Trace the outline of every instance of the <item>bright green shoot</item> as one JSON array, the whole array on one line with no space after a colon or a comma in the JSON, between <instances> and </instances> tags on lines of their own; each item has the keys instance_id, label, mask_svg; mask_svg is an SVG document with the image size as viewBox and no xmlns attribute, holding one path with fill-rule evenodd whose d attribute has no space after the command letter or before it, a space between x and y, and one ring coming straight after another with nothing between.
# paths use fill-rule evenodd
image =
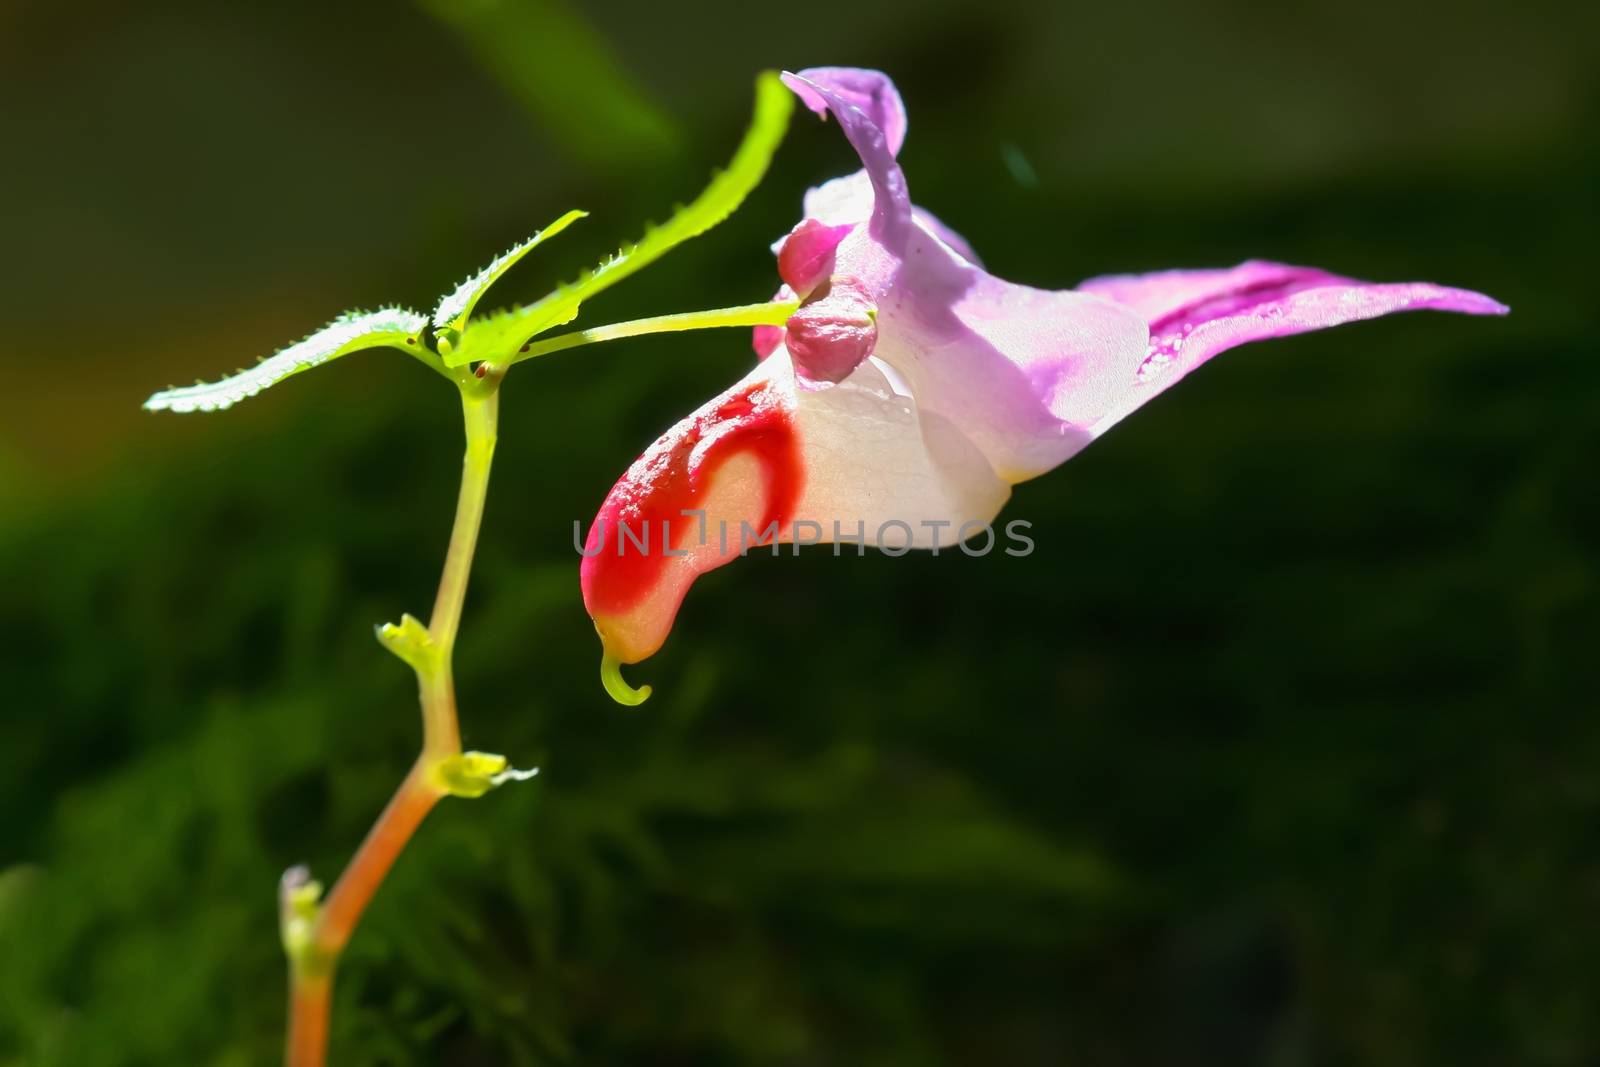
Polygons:
<instances>
[{"instance_id":1,"label":"bright green shoot","mask_svg":"<svg viewBox=\"0 0 1600 1067\"><path fill-rule=\"evenodd\" d=\"M602 264L527 307L476 319L473 312L486 293L524 256L586 214L573 210L503 254L444 297L432 317L400 308L348 313L309 337L222 381L159 391L145 403L147 409L182 413L221 411L290 377L361 349L388 347L405 351L457 386L464 416L466 446L455 520L432 614L426 624L411 614L377 628L379 642L415 672L422 707L423 741L416 762L328 895L304 867L287 871L280 885L280 926L290 965L290 1022L286 1059L290 1067L320 1067L325 1063L333 971L356 924L398 855L435 803L447 796L478 797L507 782L525 780L535 772L515 770L500 754L462 751L453 674L453 653L483 511L497 434L500 384L513 363L606 340L672 331L782 324L798 305L775 302L644 318L535 341L538 334L574 318L583 302L729 217L765 174L792 112L792 97L774 73L759 77L754 120L727 170L715 176L700 197ZM648 692L628 690L613 665L605 686L618 700L637 704Z\"/></svg>"},{"instance_id":2,"label":"bright green shoot","mask_svg":"<svg viewBox=\"0 0 1600 1067\"><path fill-rule=\"evenodd\" d=\"M655 332L782 323L793 307L773 304L761 311L745 307L662 317L583 332L548 348L549 342L523 349L536 335L574 319L584 301L653 263L679 245L711 229L732 214L764 176L793 112L793 97L774 73L766 72L757 79L754 118L730 164L691 203L598 266L532 304L474 319L473 312L487 291L529 252L588 213L575 209L500 256L443 298L431 318L400 308L347 313L323 329L252 367L222 380L159 391L146 402L146 409L182 412L221 411L289 377L358 350L389 346L406 351L452 380L461 381L466 368L483 365L500 370L531 356L598 341ZM432 344L423 334L431 320Z\"/></svg>"},{"instance_id":3,"label":"bright green shoot","mask_svg":"<svg viewBox=\"0 0 1600 1067\"><path fill-rule=\"evenodd\" d=\"M221 411L293 375L315 368L353 351L386 346L421 354L424 329L429 321L426 316L398 307L369 312L349 312L302 340L249 368L221 381L165 390L152 395L143 406L148 410L183 413Z\"/></svg>"},{"instance_id":4,"label":"bright green shoot","mask_svg":"<svg viewBox=\"0 0 1600 1067\"><path fill-rule=\"evenodd\" d=\"M509 362L514 363L588 344L648 334L728 327L780 326L800 307L800 301L775 301L730 308L656 316L577 331L530 342L510 358Z\"/></svg>"},{"instance_id":5,"label":"bright green shoot","mask_svg":"<svg viewBox=\"0 0 1600 1067\"><path fill-rule=\"evenodd\" d=\"M478 300L499 278L529 252L548 238L559 234L573 222L588 216L586 211L571 210L535 235L504 253L479 272L466 280L451 293L442 298L432 320L436 331L454 330L458 332L464 328Z\"/></svg>"},{"instance_id":6,"label":"bright green shoot","mask_svg":"<svg viewBox=\"0 0 1600 1067\"><path fill-rule=\"evenodd\" d=\"M455 351L444 354L447 367L482 361L499 362L507 351L516 351L529 339L575 318L583 302L655 261L680 244L702 234L730 216L762 179L787 127L794 104L794 97L773 72L758 78L755 115L741 145L727 169L716 176L698 198L676 212L665 224L649 229L640 240L623 248L599 265L530 306L501 312L473 325Z\"/></svg>"}]
</instances>

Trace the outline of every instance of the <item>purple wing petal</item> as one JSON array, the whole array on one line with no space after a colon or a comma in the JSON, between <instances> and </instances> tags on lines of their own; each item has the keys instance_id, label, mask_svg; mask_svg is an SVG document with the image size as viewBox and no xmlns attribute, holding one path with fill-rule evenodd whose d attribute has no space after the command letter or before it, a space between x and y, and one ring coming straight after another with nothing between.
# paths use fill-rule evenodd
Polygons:
<instances>
[{"instance_id":1,"label":"purple wing petal","mask_svg":"<svg viewBox=\"0 0 1600 1067\"><path fill-rule=\"evenodd\" d=\"M1079 289L1111 298L1140 312L1151 325L1152 334L1159 334L1173 320L1197 322L1248 311L1306 290L1322 287L1361 287L1370 284L1313 268L1251 260L1229 269L1177 270L1138 275L1132 274L1098 277L1083 283ZM1432 287L1458 296L1436 308L1478 314L1504 314L1507 308L1480 294Z\"/></svg>"},{"instance_id":2,"label":"purple wing petal","mask_svg":"<svg viewBox=\"0 0 1600 1067\"><path fill-rule=\"evenodd\" d=\"M903 144L907 129L907 115L900 95L892 80L880 71L868 69L843 67L815 67L800 71L798 76L806 81L828 88L839 98L855 107L883 132L890 153L897 156ZM818 109L808 100L806 105Z\"/></svg>"},{"instance_id":3,"label":"purple wing petal","mask_svg":"<svg viewBox=\"0 0 1600 1067\"><path fill-rule=\"evenodd\" d=\"M974 265L981 267L982 262L967 240L936 216L922 208L913 206L914 216L917 223L926 231L932 234L958 254Z\"/></svg>"},{"instance_id":4,"label":"purple wing petal","mask_svg":"<svg viewBox=\"0 0 1600 1067\"><path fill-rule=\"evenodd\" d=\"M868 220L872 215L876 199L873 186L865 171L857 171L852 174L834 179L812 188L804 195L803 216L831 226L857 224ZM912 211L913 219L923 230L933 235L972 264L981 266L983 262L966 239L931 212L913 204ZM782 244L781 240L774 245L775 252Z\"/></svg>"},{"instance_id":5,"label":"purple wing petal","mask_svg":"<svg viewBox=\"0 0 1600 1067\"><path fill-rule=\"evenodd\" d=\"M1210 304L1269 297L1271 293L1323 284L1348 284L1352 281L1319 270L1264 261L1251 260L1227 269L1171 270L1146 274L1109 275L1088 280L1079 286L1079 290L1102 295L1132 308L1153 324L1165 317Z\"/></svg>"},{"instance_id":6,"label":"purple wing petal","mask_svg":"<svg viewBox=\"0 0 1600 1067\"><path fill-rule=\"evenodd\" d=\"M1121 400L1092 429L1095 437L1215 355L1247 342L1311 331L1402 311L1430 309L1476 314L1506 314L1507 307L1480 293L1425 283L1371 284L1314 269L1252 260L1228 270L1181 271L1102 277L1085 282L1081 289L1118 301L1146 317L1150 325L1149 351Z\"/></svg>"},{"instance_id":7,"label":"purple wing petal","mask_svg":"<svg viewBox=\"0 0 1600 1067\"><path fill-rule=\"evenodd\" d=\"M809 109L823 116L831 112L860 158L873 189L874 203L870 228L876 239L892 249L902 249L912 223L912 209L903 173L895 159L894 147L885 131L870 115L828 84L785 72L782 79Z\"/></svg>"},{"instance_id":8,"label":"purple wing petal","mask_svg":"<svg viewBox=\"0 0 1600 1067\"><path fill-rule=\"evenodd\" d=\"M978 448L1001 478L1011 484L1039 475L1060 464L1092 440L1092 427L1122 399L1123 383L1132 381L1147 352L1145 323L1136 312L1102 296L1069 290L1049 291L1009 283L986 272L919 228L888 292L880 302L876 356L900 374L924 410L944 418Z\"/></svg>"}]
</instances>

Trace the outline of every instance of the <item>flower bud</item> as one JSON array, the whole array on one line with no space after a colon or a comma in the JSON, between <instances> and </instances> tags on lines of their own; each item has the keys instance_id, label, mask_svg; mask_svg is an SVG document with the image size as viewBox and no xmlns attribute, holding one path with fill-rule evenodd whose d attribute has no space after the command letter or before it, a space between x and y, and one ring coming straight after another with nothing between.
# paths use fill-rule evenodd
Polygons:
<instances>
[{"instance_id":1,"label":"flower bud","mask_svg":"<svg viewBox=\"0 0 1600 1067\"><path fill-rule=\"evenodd\" d=\"M798 373L804 381L814 385L838 383L850 375L872 352L877 340L876 308L859 285L850 279L834 279L824 294L796 311L786 322L786 346Z\"/></svg>"}]
</instances>

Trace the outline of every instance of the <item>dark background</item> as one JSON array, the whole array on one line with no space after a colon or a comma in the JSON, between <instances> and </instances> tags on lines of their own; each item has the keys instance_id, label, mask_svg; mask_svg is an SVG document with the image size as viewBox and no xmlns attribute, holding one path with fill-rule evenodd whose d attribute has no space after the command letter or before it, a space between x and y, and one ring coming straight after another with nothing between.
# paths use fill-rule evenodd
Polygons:
<instances>
[{"instance_id":1,"label":"dark background","mask_svg":"<svg viewBox=\"0 0 1600 1067\"><path fill-rule=\"evenodd\" d=\"M752 354L733 332L635 340L520 367L505 387L501 449L457 662L467 742L544 768L536 783L440 807L400 863L353 940L336 994L335 1064L1593 1064L1600 1061L1600 492L1600 353L1596 349L1600 94L1594 9L1367 1L1300 9L1254 3L803 5L499 2L439 6L99 3L0 8L6 326L0 353L0 1065L270 1064L284 1024L274 882L296 860L332 879L409 763L420 735L410 676L372 641L370 625L429 605L452 510L461 433L451 390L394 352L355 356L217 417L145 415L150 390L245 365L349 307L431 300L490 256L574 205L595 212L496 290L501 299L533 297L692 195L736 143L762 66L877 65L898 79L912 115L904 162L914 196L966 235L1002 277L1060 288L1097 273L1275 258L1380 280L1425 279L1482 290L1513 306L1505 321L1416 314L1243 349L1223 357L1062 469L1019 489L1005 516L1033 522L1034 556L753 559L701 581L663 654L629 673L658 694L634 711L603 696L570 533L659 430L743 372ZM768 180L734 220L585 309L585 323L765 299L777 282L766 243L792 226L805 187L855 166L837 131L800 116Z\"/></svg>"}]
</instances>

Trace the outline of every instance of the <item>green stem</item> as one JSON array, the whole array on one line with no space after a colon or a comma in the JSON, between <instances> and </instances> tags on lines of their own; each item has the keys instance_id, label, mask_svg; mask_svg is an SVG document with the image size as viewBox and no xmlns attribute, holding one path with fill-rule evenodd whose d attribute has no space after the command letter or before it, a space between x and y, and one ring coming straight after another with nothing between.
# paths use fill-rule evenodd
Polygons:
<instances>
[{"instance_id":1,"label":"green stem","mask_svg":"<svg viewBox=\"0 0 1600 1067\"><path fill-rule=\"evenodd\" d=\"M393 342L390 346L406 353L436 373L453 382L456 380L450 371L444 365L442 360L438 354L420 343L401 344Z\"/></svg>"},{"instance_id":2,"label":"green stem","mask_svg":"<svg viewBox=\"0 0 1600 1067\"><path fill-rule=\"evenodd\" d=\"M497 434L498 386L510 363L591 343L653 333L721 327L780 325L799 305L787 301L647 318L581 331L529 344L507 364L448 372L420 352L415 355L456 382L462 397L466 444L455 520L432 614L426 630L408 616L399 627L382 627L380 638L416 670L425 733L420 755L325 900L301 899L293 892L303 885L286 883L285 941L290 957L290 1023L286 1051L287 1067L324 1067L333 981L336 965L362 915L400 854L433 806L446 794L479 795L470 788L496 784L505 761L500 757L486 757L494 766L474 767L483 781L461 784L462 755L453 678L453 651L462 616L466 590L483 515ZM648 695L648 688L630 692L636 703ZM464 758L484 762L484 753L468 753Z\"/></svg>"},{"instance_id":3,"label":"green stem","mask_svg":"<svg viewBox=\"0 0 1600 1067\"><path fill-rule=\"evenodd\" d=\"M588 344L655 333L676 332L712 328L782 325L800 307L797 301L765 303L651 317L588 329L528 343L508 363L513 363Z\"/></svg>"},{"instance_id":4,"label":"green stem","mask_svg":"<svg viewBox=\"0 0 1600 1067\"><path fill-rule=\"evenodd\" d=\"M422 752L323 903L317 906L305 932L285 939L290 954L290 1022L286 1053L287 1067L321 1067L325 1064L329 1010L335 966L359 920L404 847L437 801L452 791L440 769L461 756L452 663L472 560L482 519L496 438L499 373L480 378L460 377L467 446L455 520L430 624L419 654L411 661L417 675L424 728ZM288 907L285 912L292 922L295 909Z\"/></svg>"},{"instance_id":5,"label":"green stem","mask_svg":"<svg viewBox=\"0 0 1600 1067\"><path fill-rule=\"evenodd\" d=\"M453 680L453 650L460 623L471 566L482 521L497 433L499 397L496 381L485 390L463 386L462 399L466 438L462 478L453 530L428 629L435 649L431 670L418 670L424 722L424 752L438 759L461 753Z\"/></svg>"}]
</instances>

